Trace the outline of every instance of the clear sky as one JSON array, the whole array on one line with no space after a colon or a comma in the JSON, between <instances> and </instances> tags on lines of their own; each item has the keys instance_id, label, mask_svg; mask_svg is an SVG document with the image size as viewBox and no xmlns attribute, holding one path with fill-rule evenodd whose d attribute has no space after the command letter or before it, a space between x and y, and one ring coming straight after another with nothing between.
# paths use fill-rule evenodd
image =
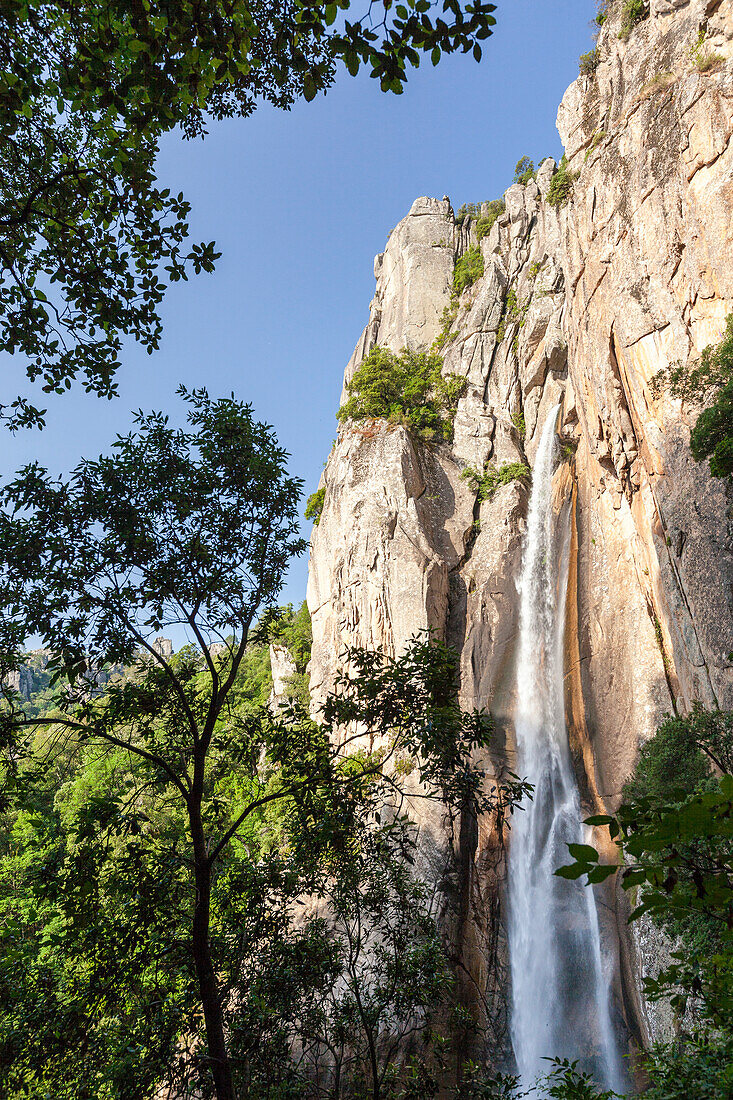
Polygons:
<instances>
[{"instance_id":1,"label":"clear sky","mask_svg":"<svg viewBox=\"0 0 733 1100\"><path fill-rule=\"evenodd\" d=\"M374 287L372 259L418 195L449 196L454 206L499 197L510 183L515 163L525 153L535 160L562 153L554 121L563 90L577 77L579 54L591 49L594 0L498 0L497 25L480 64L461 54L411 72L406 92L400 97L380 93L376 80L342 75L328 94L286 113L264 107L248 119L217 123L205 141L185 142L172 135L162 150L159 176L167 186L184 192L192 205L193 239L215 240L223 254L213 275L202 275L170 288L163 307L165 330L161 351L150 357L131 345L119 376L121 397L112 403L81 394L48 398L48 427L42 432L10 434L0 428L0 468L5 475L36 456L54 471L68 471L81 456L92 457L107 449L116 433L128 430L132 408L161 408L180 420L176 385L206 386L214 396L231 392L252 403L259 418L273 425L308 493L315 488L337 427L335 419L343 369L366 321ZM284 598L296 603L304 598L308 563L305 556L292 566ZM6 364L3 401L23 389Z\"/></svg>"}]
</instances>

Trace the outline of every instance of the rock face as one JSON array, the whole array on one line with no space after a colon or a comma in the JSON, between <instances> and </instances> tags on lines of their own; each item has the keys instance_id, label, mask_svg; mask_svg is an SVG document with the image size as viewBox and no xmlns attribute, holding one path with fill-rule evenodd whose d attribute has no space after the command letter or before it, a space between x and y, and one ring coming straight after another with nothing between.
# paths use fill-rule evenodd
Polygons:
<instances>
[{"instance_id":1,"label":"rock face","mask_svg":"<svg viewBox=\"0 0 733 1100\"><path fill-rule=\"evenodd\" d=\"M292 694L292 681L297 672L296 664L290 652L286 646L277 644L270 644L269 651L273 685L268 702L270 708L276 708L287 701Z\"/></svg>"},{"instance_id":2,"label":"rock face","mask_svg":"<svg viewBox=\"0 0 733 1100\"><path fill-rule=\"evenodd\" d=\"M531 463L549 410L559 402L563 461L558 474L558 498L572 500L572 542L566 632L566 707L570 737L585 809L614 808L642 743L673 707L685 712L695 700L733 709L733 546L731 489L690 458L688 433L697 411L653 387L652 378L671 363L693 361L720 333L733 299L733 0L652 0L649 15L621 42L619 3L612 5L597 42L598 68L568 88L557 121L575 181L569 202L557 207L546 201L556 165L546 160L530 183L508 188L505 212L480 243L485 274L462 294L444 350L444 370L466 378L450 444L426 448L402 427L379 421L342 426L326 467L324 510L312 538L308 602L313 624L312 689L317 697L328 688L344 645L360 645L397 655L413 633L428 626L460 651L463 705L491 709L511 760L511 719L519 572L528 487L524 480L510 482L481 504L461 472L490 463ZM470 221L457 225L449 201L420 198L375 261L377 289L366 328L346 369L346 382L372 346L428 348L439 333L456 258L478 239ZM448 922L461 960L462 996L485 1032L486 1050L499 1060L506 1047L502 845L488 822L456 836L444 822L445 851L459 866L461 884ZM649 929L636 943L620 942L625 988L615 991L631 1034L644 1044L666 1032L638 996L637 975L649 966ZM613 936L619 899L609 899L607 935ZM500 761L486 760L489 775Z\"/></svg>"},{"instance_id":3,"label":"rock face","mask_svg":"<svg viewBox=\"0 0 733 1100\"><path fill-rule=\"evenodd\" d=\"M46 672L51 656L50 651L41 649L28 652L25 662L16 669L8 674L6 682L8 687L17 692L23 700L29 701L34 693L48 686L51 676Z\"/></svg>"}]
</instances>

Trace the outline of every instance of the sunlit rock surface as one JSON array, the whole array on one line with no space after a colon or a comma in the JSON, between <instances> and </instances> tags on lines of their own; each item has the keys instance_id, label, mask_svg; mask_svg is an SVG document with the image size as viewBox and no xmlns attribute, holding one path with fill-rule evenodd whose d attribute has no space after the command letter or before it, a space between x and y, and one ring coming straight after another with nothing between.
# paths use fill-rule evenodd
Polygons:
<instances>
[{"instance_id":1,"label":"sunlit rock surface","mask_svg":"<svg viewBox=\"0 0 733 1100\"><path fill-rule=\"evenodd\" d=\"M345 645L363 645L397 655L413 633L428 626L459 650L463 705L491 709L497 720L497 751L485 764L488 778L512 755L512 691L518 611L517 586L528 490L522 480L503 486L482 505L461 475L463 468L522 461L532 466L547 412L561 399L561 500L572 500L572 539L566 630L566 708L571 747L585 811L616 806L642 741L651 736L664 714L695 702L733 708L733 558L731 490L689 456L689 431L697 410L653 389L652 377L669 364L693 359L719 335L733 296L733 0L652 0L650 16L620 42L618 5L600 31L597 72L570 85L559 109L558 125L576 181L570 201L558 209L545 200L556 165L546 160L531 183L508 188L505 213L481 243L485 275L463 294L443 353L445 370L467 378L450 445L427 447L414 441L403 427L379 421L342 426L324 472L325 505L312 537L308 603L313 619L312 688L317 698L328 689ZM503 847L490 822L452 826L430 810L431 843L454 863L444 918L458 954L462 998L483 1028L483 1051L499 1062L507 1052ZM428 348L439 332L455 259L477 240L470 222L457 227L449 202L420 198L392 234L375 264L377 288L367 325L346 370L346 382L372 346ZM646 927L632 940L620 935L621 975L614 996L632 1037L643 1044L665 1036L671 1024L639 994L639 977L654 967L656 934ZM624 925L624 900L607 895L602 915L606 937ZM701 35L723 60L701 73L690 51Z\"/></svg>"}]
</instances>

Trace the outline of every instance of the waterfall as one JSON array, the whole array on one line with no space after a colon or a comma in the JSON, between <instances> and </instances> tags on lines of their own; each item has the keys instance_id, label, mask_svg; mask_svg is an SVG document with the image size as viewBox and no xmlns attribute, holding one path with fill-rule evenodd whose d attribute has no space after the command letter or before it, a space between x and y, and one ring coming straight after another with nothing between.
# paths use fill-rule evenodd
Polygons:
<instances>
[{"instance_id":1,"label":"waterfall","mask_svg":"<svg viewBox=\"0 0 733 1100\"><path fill-rule=\"evenodd\" d=\"M512 987L511 1039L522 1084L527 1087L548 1070L547 1056L575 1059L605 1087L621 1089L623 1077L610 1014L610 976L603 961L594 889L554 876L554 869L569 862L567 843L584 841L579 795L570 755L564 714L563 643L569 548L569 511L566 507L562 522L554 523L551 486L556 447L555 426L559 409L557 405L550 413L544 427L535 462L520 582L520 609L515 722L518 772L534 785L534 799L513 816L509 858L509 945Z\"/></svg>"}]
</instances>

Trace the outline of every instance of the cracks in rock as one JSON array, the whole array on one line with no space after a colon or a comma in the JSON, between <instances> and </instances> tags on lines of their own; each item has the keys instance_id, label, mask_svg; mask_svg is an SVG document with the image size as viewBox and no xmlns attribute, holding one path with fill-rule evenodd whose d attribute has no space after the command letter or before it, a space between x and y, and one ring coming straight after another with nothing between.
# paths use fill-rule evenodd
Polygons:
<instances>
[{"instance_id":1,"label":"cracks in rock","mask_svg":"<svg viewBox=\"0 0 733 1100\"><path fill-rule=\"evenodd\" d=\"M631 348L650 335L662 332L669 327L670 322L663 322L650 328L640 335L624 345L627 348Z\"/></svg>"},{"instance_id":2,"label":"cracks in rock","mask_svg":"<svg viewBox=\"0 0 733 1100\"><path fill-rule=\"evenodd\" d=\"M724 156L730 147L733 140L733 134L731 134L728 139L723 149L715 154L709 161L705 161L696 165L691 174L687 176L687 181L689 185L698 173L698 172L705 168L709 168L713 165L723 156Z\"/></svg>"},{"instance_id":3,"label":"cracks in rock","mask_svg":"<svg viewBox=\"0 0 733 1100\"><path fill-rule=\"evenodd\" d=\"M619 442L621 454L612 460L629 502L631 502L636 486L630 470L639 453L639 444L630 410L629 398L616 351L616 339L613 323L609 335L609 360L612 374L614 395L619 421ZM630 435L632 446L627 446Z\"/></svg>"},{"instance_id":4,"label":"cracks in rock","mask_svg":"<svg viewBox=\"0 0 733 1100\"><path fill-rule=\"evenodd\" d=\"M681 264L686 246L684 242L677 236L675 242L676 246L677 258L672 271L667 280L670 285L677 273Z\"/></svg>"},{"instance_id":5,"label":"cracks in rock","mask_svg":"<svg viewBox=\"0 0 733 1100\"><path fill-rule=\"evenodd\" d=\"M663 516L651 478L648 477L650 491L659 524L664 536L663 542L668 561L677 585L678 591L688 617L689 624L692 630L703 665L698 665L690 659L692 666L704 668L707 683L716 707L719 705L707 662L704 655L700 641L696 623L682 579L678 566L667 540L669 536L669 530Z\"/></svg>"},{"instance_id":6,"label":"cracks in rock","mask_svg":"<svg viewBox=\"0 0 733 1100\"><path fill-rule=\"evenodd\" d=\"M667 540L669 533L654 487L653 479L646 466L642 450L638 448L638 440L631 416L626 386L621 373L615 350L615 335L611 329L611 362L623 392L626 411L630 421L631 429L637 452L635 459L642 464L658 521L664 536L664 550L681 600L686 612L689 625L694 635L697 648L701 658L708 686L717 707L717 698L699 637L696 623L678 566ZM654 626L662 658L671 699L676 710L676 696L672 684L672 675L674 668L674 653L667 655L661 631L660 623L656 611L647 595L647 607ZM635 489L629 477L627 496L630 502ZM697 664L691 660L692 665Z\"/></svg>"},{"instance_id":7,"label":"cracks in rock","mask_svg":"<svg viewBox=\"0 0 733 1100\"><path fill-rule=\"evenodd\" d=\"M603 269L583 308L587 311L595 295L608 272L611 261L609 260L603 260Z\"/></svg>"},{"instance_id":8,"label":"cracks in rock","mask_svg":"<svg viewBox=\"0 0 733 1100\"><path fill-rule=\"evenodd\" d=\"M666 649L661 623L651 599L647 594L646 599L647 611L651 620L662 661L666 681L674 713L678 715L677 696L673 683L673 671L674 663Z\"/></svg>"},{"instance_id":9,"label":"cracks in rock","mask_svg":"<svg viewBox=\"0 0 733 1100\"><path fill-rule=\"evenodd\" d=\"M455 574L460 574L463 569L470 559L480 532L480 510L481 506L480 495L477 490L472 513L473 517L473 522L465 542L463 553L458 560L455 566L449 570L449 580Z\"/></svg>"},{"instance_id":10,"label":"cracks in rock","mask_svg":"<svg viewBox=\"0 0 733 1100\"><path fill-rule=\"evenodd\" d=\"M570 287L570 295L571 301L575 297L580 280L582 279L586 269L586 264L581 262L581 265Z\"/></svg>"}]
</instances>

